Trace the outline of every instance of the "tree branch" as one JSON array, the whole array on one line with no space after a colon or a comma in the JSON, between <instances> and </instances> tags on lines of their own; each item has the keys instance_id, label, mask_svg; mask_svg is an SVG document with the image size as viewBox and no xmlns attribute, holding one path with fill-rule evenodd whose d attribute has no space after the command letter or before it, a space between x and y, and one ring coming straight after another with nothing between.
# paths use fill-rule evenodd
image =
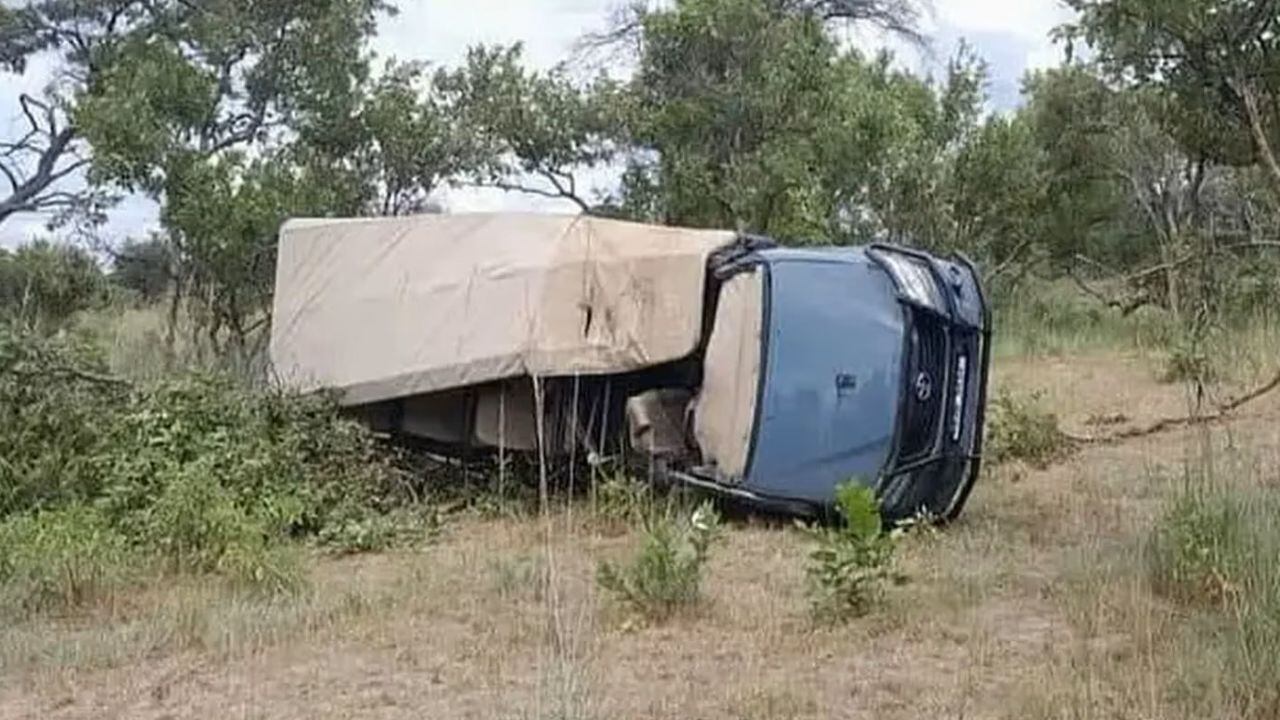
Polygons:
<instances>
[{"instance_id":1,"label":"tree branch","mask_svg":"<svg viewBox=\"0 0 1280 720\"><path fill-rule=\"evenodd\" d=\"M1155 434L1178 427L1203 424L1222 420L1241 407L1262 397L1280 388L1280 372L1267 382L1241 396L1219 405L1217 411L1210 414L1163 418L1142 427L1125 430L1109 435L1101 436L1079 436L1063 433L1064 437L1077 443L1090 444L1109 444Z\"/></svg>"},{"instance_id":2,"label":"tree branch","mask_svg":"<svg viewBox=\"0 0 1280 720\"><path fill-rule=\"evenodd\" d=\"M572 187L566 188L554 175L547 171L537 173L552 184L554 191L518 183L513 183L499 180L471 183L476 187L491 187L510 192L518 192L547 198L568 200L575 203L585 214L590 214L591 208L589 204L574 193Z\"/></svg>"},{"instance_id":3,"label":"tree branch","mask_svg":"<svg viewBox=\"0 0 1280 720\"><path fill-rule=\"evenodd\" d=\"M563 173L558 173L552 170L544 170L539 173L548 180L553 186L559 192L560 196L572 201L579 206L582 211L589 214L590 210L590 206L576 194L576 182L573 174ZM558 176L559 175L563 176L568 181L568 188L564 187Z\"/></svg>"},{"instance_id":4,"label":"tree branch","mask_svg":"<svg viewBox=\"0 0 1280 720\"><path fill-rule=\"evenodd\" d=\"M35 171L31 177L15 186L8 197L0 200L0 222L19 212L36 210L47 205L65 205L64 199L68 193L43 194L51 185L83 165L85 161L81 160L67 168L57 169L57 163L68 150L75 136L74 128L68 127L50 136L50 142L41 152Z\"/></svg>"},{"instance_id":5,"label":"tree branch","mask_svg":"<svg viewBox=\"0 0 1280 720\"><path fill-rule=\"evenodd\" d=\"M1012 250L1010 254L986 275L983 281L985 285L990 283L1005 272L1020 258L1022 254L1031 243L1031 238L1026 238Z\"/></svg>"},{"instance_id":6,"label":"tree branch","mask_svg":"<svg viewBox=\"0 0 1280 720\"><path fill-rule=\"evenodd\" d=\"M0 171L5 177L10 186L10 192L16 191L19 184L19 182L13 171L11 171L5 164L0 164Z\"/></svg>"},{"instance_id":7,"label":"tree branch","mask_svg":"<svg viewBox=\"0 0 1280 720\"><path fill-rule=\"evenodd\" d=\"M1077 274L1073 268L1068 268L1067 275L1082 292L1100 302L1104 305L1119 310L1122 316L1128 316L1140 308L1153 303L1151 296L1147 293L1139 293L1125 299L1110 297L1088 284Z\"/></svg>"}]
</instances>

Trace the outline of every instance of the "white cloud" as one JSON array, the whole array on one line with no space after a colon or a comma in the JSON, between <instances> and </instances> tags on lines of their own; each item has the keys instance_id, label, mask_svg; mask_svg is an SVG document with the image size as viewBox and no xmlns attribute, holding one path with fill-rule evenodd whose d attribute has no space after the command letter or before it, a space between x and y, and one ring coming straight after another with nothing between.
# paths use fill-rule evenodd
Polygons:
<instances>
[{"instance_id":1,"label":"white cloud","mask_svg":"<svg viewBox=\"0 0 1280 720\"><path fill-rule=\"evenodd\" d=\"M1008 35L1026 45L1023 68L1035 68L1058 64L1062 52L1050 41L1050 33L1057 26L1072 18L1072 11L1057 0L935 0L934 23L954 27L964 34L980 33L995 35Z\"/></svg>"},{"instance_id":2,"label":"white cloud","mask_svg":"<svg viewBox=\"0 0 1280 720\"><path fill-rule=\"evenodd\" d=\"M1030 38L1043 38L1055 26L1070 18L1071 10L1055 0L936 0L934 6L937 19L967 30L991 32L1006 32Z\"/></svg>"},{"instance_id":3,"label":"white cloud","mask_svg":"<svg viewBox=\"0 0 1280 720\"><path fill-rule=\"evenodd\" d=\"M523 42L527 61L535 68L548 69L565 59L575 42L583 33L602 27L617 0L549 0L517 2L506 0L419 0L399 3L399 15L384 24L374 46L384 56L394 55L402 59L424 60L439 65L453 65L463 60L467 47L477 44L507 44Z\"/></svg>"}]
</instances>

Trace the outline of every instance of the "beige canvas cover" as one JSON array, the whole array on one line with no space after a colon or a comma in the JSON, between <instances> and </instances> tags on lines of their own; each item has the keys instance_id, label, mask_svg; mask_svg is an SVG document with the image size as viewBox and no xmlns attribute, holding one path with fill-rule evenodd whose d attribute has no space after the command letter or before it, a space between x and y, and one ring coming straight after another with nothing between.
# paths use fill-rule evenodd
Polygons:
<instances>
[{"instance_id":1,"label":"beige canvas cover","mask_svg":"<svg viewBox=\"0 0 1280 720\"><path fill-rule=\"evenodd\" d=\"M744 474L750 449L751 432L754 426L761 361L761 335L763 324L763 273L755 269L732 276L721 287L715 318L706 351L703 380L694 415L694 435L705 459L715 466L724 482L738 482Z\"/></svg>"},{"instance_id":2,"label":"beige canvas cover","mask_svg":"<svg viewBox=\"0 0 1280 720\"><path fill-rule=\"evenodd\" d=\"M523 375L593 374L623 372L684 357L695 349L700 336L706 263L711 252L733 241L732 232L663 227L581 216L522 213L483 213L367 219L297 219L286 222L280 233L270 353L279 377L302 390L337 388L346 404L362 404Z\"/></svg>"}]
</instances>

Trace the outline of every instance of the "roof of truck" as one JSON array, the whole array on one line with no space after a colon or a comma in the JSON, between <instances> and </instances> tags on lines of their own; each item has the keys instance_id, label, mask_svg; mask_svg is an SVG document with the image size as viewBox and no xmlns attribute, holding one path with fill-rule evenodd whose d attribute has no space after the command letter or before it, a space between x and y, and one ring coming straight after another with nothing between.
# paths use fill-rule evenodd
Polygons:
<instances>
[{"instance_id":1,"label":"roof of truck","mask_svg":"<svg viewBox=\"0 0 1280 720\"><path fill-rule=\"evenodd\" d=\"M293 219L280 230L270 353L277 375L300 390L337 389L345 404L362 404L523 375L558 375L619 373L678 359L693 352L701 338L706 267L710 253L735 241L736 233L641 224L584 216L523 213L478 213L361 219Z\"/></svg>"}]
</instances>

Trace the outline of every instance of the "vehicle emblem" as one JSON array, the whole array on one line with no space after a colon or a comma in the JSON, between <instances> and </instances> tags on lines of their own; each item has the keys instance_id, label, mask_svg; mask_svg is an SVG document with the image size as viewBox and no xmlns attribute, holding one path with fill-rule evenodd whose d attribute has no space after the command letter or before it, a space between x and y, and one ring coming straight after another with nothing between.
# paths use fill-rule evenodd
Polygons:
<instances>
[{"instance_id":1,"label":"vehicle emblem","mask_svg":"<svg viewBox=\"0 0 1280 720\"><path fill-rule=\"evenodd\" d=\"M930 375L925 372L920 372L915 381L915 395L920 402L928 402L932 396L933 390L933 381Z\"/></svg>"}]
</instances>

